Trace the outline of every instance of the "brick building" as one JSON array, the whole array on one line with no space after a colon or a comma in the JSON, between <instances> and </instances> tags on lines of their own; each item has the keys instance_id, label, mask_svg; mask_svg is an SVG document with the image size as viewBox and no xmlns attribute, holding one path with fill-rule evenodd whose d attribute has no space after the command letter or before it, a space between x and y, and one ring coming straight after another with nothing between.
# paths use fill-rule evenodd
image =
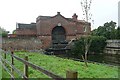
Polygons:
<instances>
[{"instance_id":1,"label":"brick building","mask_svg":"<svg viewBox=\"0 0 120 80\"><path fill-rule=\"evenodd\" d=\"M34 35L34 38L37 34L36 33L36 23L26 24L21 23L17 23L16 26L16 36L19 37L33 37Z\"/></svg>"},{"instance_id":2,"label":"brick building","mask_svg":"<svg viewBox=\"0 0 120 80\"><path fill-rule=\"evenodd\" d=\"M53 46L53 44L61 44L67 42L68 42L72 39L75 39L81 37L81 36L90 34L91 30L91 24L82 20L78 20L77 17L79 17L75 14L71 17L73 18L66 18L59 13L61 12L56 12L58 13L54 16L38 16L36 19L36 23L26 24L22 24L18 23L16 29L16 35L19 36L25 36L23 37L27 36L31 37L32 36L39 38L42 42L42 48L47 48Z\"/></svg>"}]
</instances>

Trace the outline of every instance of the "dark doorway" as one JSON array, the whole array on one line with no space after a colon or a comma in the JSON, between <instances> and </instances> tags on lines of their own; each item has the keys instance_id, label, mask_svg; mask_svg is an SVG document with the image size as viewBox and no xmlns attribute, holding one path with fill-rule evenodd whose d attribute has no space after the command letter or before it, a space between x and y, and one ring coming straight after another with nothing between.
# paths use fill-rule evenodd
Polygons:
<instances>
[{"instance_id":1,"label":"dark doorway","mask_svg":"<svg viewBox=\"0 0 120 80\"><path fill-rule=\"evenodd\" d=\"M52 43L60 43L65 41L66 37L65 33L66 35L65 29L61 26L57 26L53 28L52 33Z\"/></svg>"}]
</instances>

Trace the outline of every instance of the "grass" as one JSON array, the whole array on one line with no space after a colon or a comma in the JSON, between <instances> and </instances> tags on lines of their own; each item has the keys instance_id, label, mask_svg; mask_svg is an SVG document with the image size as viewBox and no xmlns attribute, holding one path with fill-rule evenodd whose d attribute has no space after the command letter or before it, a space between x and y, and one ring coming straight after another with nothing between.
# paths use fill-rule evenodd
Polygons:
<instances>
[{"instance_id":1,"label":"grass","mask_svg":"<svg viewBox=\"0 0 120 80\"><path fill-rule=\"evenodd\" d=\"M0 60L0 71L2 71L2 64ZM0 80L1 80L2 76L2 72L0 72Z\"/></svg>"},{"instance_id":2,"label":"grass","mask_svg":"<svg viewBox=\"0 0 120 80\"><path fill-rule=\"evenodd\" d=\"M20 56L18 57L24 58L25 55L28 55L29 57L29 62L30 62L39 66L40 66L45 69L65 78L66 76L66 71L68 70L77 71L78 73L78 77L81 78L118 78L118 67L109 66L105 65L99 64L88 63L88 67L85 67L84 63L82 62L72 60L68 59L65 59L54 56L50 56L38 53L28 52L16 52L15 55ZM49 78L49 77L29 67L29 77L32 78ZM23 63L19 62L20 61L15 60L15 68L16 66L19 70L20 69L21 72L23 72ZM3 69L3 77L9 77L8 74L7 75ZM7 56L7 58L10 62L10 56ZM20 77L16 74L14 75L18 78Z\"/></svg>"}]
</instances>

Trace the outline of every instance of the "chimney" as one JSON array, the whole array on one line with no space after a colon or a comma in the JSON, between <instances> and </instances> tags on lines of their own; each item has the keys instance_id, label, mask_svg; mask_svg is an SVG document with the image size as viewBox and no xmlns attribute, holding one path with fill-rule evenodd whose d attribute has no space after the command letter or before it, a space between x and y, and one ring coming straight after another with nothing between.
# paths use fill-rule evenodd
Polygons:
<instances>
[{"instance_id":1,"label":"chimney","mask_svg":"<svg viewBox=\"0 0 120 80\"><path fill-rule=\"evenodd\" d=\"M57 15L60 15L60 12L57 12Z\"/></svg>"},{"instance_id":2,"label":"chimney","mask_svg":"<svg viewBox=\"0 0 120 80\"><path fill-rule=\"evenodd\" d=\"M73 20L77 21L78 14L77 16L75 12L74 15L72 17Z\"/></svg>"}]
</instances>

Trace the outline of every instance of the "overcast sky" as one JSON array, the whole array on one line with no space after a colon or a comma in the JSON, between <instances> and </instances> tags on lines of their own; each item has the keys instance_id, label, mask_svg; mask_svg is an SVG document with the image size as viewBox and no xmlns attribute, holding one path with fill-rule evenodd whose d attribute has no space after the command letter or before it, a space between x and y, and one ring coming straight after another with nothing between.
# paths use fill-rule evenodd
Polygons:
<instances>
[{"instance_id":1,"label":"overcast sky","mask_svg":"<svg viewBox=\"0 0 120 80\"><path fill-rule=\"evenodd\" d=\"M82 19L83 18L82 13L83 15L82 10L80 2L82 0L0 0L0 26L11 32L13 31L11 30L15 30L16 26L16 22L19 23L27 23L36 22L36 18L40 15L47 16L53 16L57 14L57 12L61 12L62 15L67 18L71 18L74 13L76 13L78 15L78 19ZM118 1L120 1L120 0L92 0L91 8L91 12L93 16L92 15L92 20L94 20L94 26L93 24L92 29L96 28L101 25L102 25L106 22L110 22L112 20L118 23Z\"/></svg>"}]
</instances>

